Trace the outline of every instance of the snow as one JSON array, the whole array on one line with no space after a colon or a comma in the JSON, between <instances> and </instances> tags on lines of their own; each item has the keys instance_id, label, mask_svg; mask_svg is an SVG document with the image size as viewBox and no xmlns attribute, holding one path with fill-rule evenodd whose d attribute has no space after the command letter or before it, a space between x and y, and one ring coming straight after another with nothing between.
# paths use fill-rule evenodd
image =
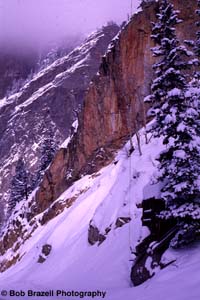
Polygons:
<instances>
[{"instance_id":1,"label":"snow","mask_svg":"<svg viewBox=\"0 0 200 300\"><path fill-rule=\"evenodd\" d=\"M152 261L153 261L151 256L149 256L146 261L145 266L146 267L150 274L151 276L153 273L153 271L151 267Z\"/></svg>"},{"instance_id":2,"label":"snow","mask_svg":"<svg viewBox=\"0 0 200 300\"><path fill-rule=\"evenodd\" d=\"M23 256L19 262L4 273L0 274L1 289L12 289L26 291L30 289L37 291L59 290L70 291L91 291L99 294L93 299L102 299L104 295L107 300L136 299L148 300L163 299L177 300L200 299L199 277L200 261L198 244L187 250L171 251L176 261L164 270L158 271L154 277L138 287L132 287L130 280L130 271L134 257L132 253L137 245L148 233L148 229L141 224L141 209L139 205L143 198L143 190L149 183L151 176L155 172L156 164L155 159L162 150L162 139L151 139L150 143L146 145L144 141L144 131L140 133L143 155L140 157L135 136L133 140L135 149L131 156L128 156L129 142L118 153L112 163L95 174L84 176L63 193L56 201L64 201L73 197L77 198L71 207L67 208L59 215L43 226L39 225L32 235L21 247L19 251ZM105 233L105 229L110 225L111 231L106 235L106 239L100 246L96 244L92 246L88 242L88 230L90 221L97 226L101 233ZM36 263L44 244L52 245L52 250L43 264ZM118 217L130 217L131 221L120 228L116 228L115 224ZM42 213L35 218L39 221L42 216ZM86 295L83 299L90 299L93 297ZM62 298L55 295L51 299L57 299ZM8 252L5 257L9 258L12 254ZM146 261L150 268L151 260ZM42 297L42 299L50 299L50 297ZM19 297L12 297L12 299L19 299ZM73 297L78 299L81 297Z\"/></svg>"},{"instance_id":3,"label":"snow","mask_svg":"<svg viewBox=\"0 0 200 300\"><path fill-rule=\"evenodd\" d=\"M5 96L3 99L0 99L0 108L1 108L6 105L7 105L7 100Z\"/></svg>"},{"instance_id":4,"label":"snow","mask_svg":"<svg viewBox=\"0 0 200 300\"><path fill-rule=\"evenodd\" d=\"M78 124L78 119L77 119L73 122L72 126L74 129L74 133L76 133L77 132L79 123Z\"/></svg>"},{"instance_id":5,"label":"snow","mask_svg":"<svg viewBox=\"0 0 200 300\"><path fill-rule=\"evenodd\" d=\"M191 98L191 96L195 95L199 95L200 91L200 88L196 87L189 87L191 88L187 90L185 94L185 95L187 98Z\"/></svg>"},{"instance_id":6,"label":"snow","mask_svg":"<svg viewBox=\"0 0 200 300\"><path fill-rule=\"evenodd\" d=\"M167 212L167 211L160 214L162 218L163 217L168 217L170 214L176 217L183 218L190 216L191 217L194 219L199 220L200 218L200 212L199 205L191 203L192 204L184 204L177 208L175 206L170 209L170 212Z\"/></svg>"},{"instance_id":7,"label":"snow","mask_svg":"<svg viewBox=\"0 0 200 300\"><path fill-rule=\"evenodd\" d=\"M168 96L170 97L174 97L182 95L181 94L181 90L177 88L174 88L168 92Z\"/></svg>"},{"instance_id":8,"label":"snow","mask_svg":"<svg viewBox=\"0 0 200 300\"><path fill-rule=\"evenodd\" d=\"M4 99L0 99L0 108L1 110L4 106L8 105L14 101L19 97L21 96L22 92L17 92L19 93L16 93L12 95L7 98L7 97L2 98Z\"/></svg>"},{"instance_id":9,"label":"snow","mask_svg":"<svg viewBox=\"0 0 200 300\"><path fill-rule=\"evenodd\" d=\"M155 299L162 300L168 299L175 300L186 300L190 299L194 300L198 300L200 295L199 282L199 269L200 265L199 258L199 244L195 244L191 249L184 249L177 251L171 249L171 255L176 258L176 262L172 264L165 269L156 274L154 277L142 285L138 287L131 289L115 290L110 297L105 298L111 300L130 299L155 300Z\"/></svg>"},{"instance_id":10,"label":"snow","mask_svg":"<svg viewBox=\"0 0 200 300\"><path fill-rule=\"evenodd\" d=\"M69 143L71 139L71 137L69 137L61 144L60 148L67 148Z\"/></svg>"},{"instance_id":11,"label":"snow","mask_svg":"<svg viewBox=\"0 0 200 300\"><path fill-rule=\"evenodd\" d=\"M186 154L184 150L178 150L174 151L174 152L173 156L181 159L185 159L186 158Z\"/></svg>"},{"instance_id":12,"label":"snow","mask_svg":"<svg viewBox=\"0 0 200 300\"><path fill-rule=\"evenodd\" d=\"M143 199L145 200L151 198L160 199L160 191L162 187L160 183L158 183L150 184L153 182L151 181L144 187L143 192ZM155 173L157 173L156 171Z\"/></svg>"},{"instance_id":13,"label":"snow","mask_svg":"<svg viewBox=\"0 0 200 300\"><path fill-rule=\"evenodd\" d=\"M186 129L186 127L184 123L182 122L178 124L180 125L177 126L177 131L180 132L184 132Z\"/></svg>"},{"instance_id":14,"label":"snow","mask_svg":"<svg viewBox=\"0 0 200 300\"><path fill-rule=\"evenodd\" d=\"M75 133L76 133L78 129L78 124L79 126L78 121L78 119L76 119L72 124L73 132L71 136L67 137L67 139L61 144L60 148L67 148L69 144L69 143L71 140L74 134Z\"/></svg>"},{"instance_id":15,"label":"snow","mask_svg":"<svg viewBox=\"0 0 200 300\"><path fill-rule=\"evenodd\" d=\"M69 143L71 140L75 132L76 133L78 129L78 119L77 119L72 123L72 127L73 131L72 135L67 137L65 141L61 144L60 148L67 148L69 144Z\"/></svg>"}]
</instances>

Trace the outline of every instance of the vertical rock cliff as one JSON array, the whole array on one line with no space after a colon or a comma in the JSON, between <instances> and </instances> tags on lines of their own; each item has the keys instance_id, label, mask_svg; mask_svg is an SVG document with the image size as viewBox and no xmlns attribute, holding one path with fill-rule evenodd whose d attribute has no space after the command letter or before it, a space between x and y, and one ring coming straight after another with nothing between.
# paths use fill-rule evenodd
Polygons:
<instances>
[{"instance_id":1,"label":"vertical rock cliff","mask_svg":"<svg viewBox=\"0 0 200 300\"><path fill-rule=\"evenodd\" d=\"M23 154L27 167L33 171L37 168L37 164L40 158L40 146L44 138L46 129L52 126L54 133L54 138L59 146L68 136L75 117L75 110L82 104L85 92L87 89L91 80L98 70L102 56L105 52L111 40L119 32L119 27L115 24L110 24L94 32L78 47L68 54L58 59L50 65L36 73L30 81L26 83L20 91L4 100L0 100L0 176L2 179L0 183L0 201L5 202L9 195L8 191L11 178L14 172L16 160ZM0 81L0 90L1 88L1 79Z\"/></svg>"},{"instance_id":2,"label":"vertical rock cliff","mask_svg":"<svg viewBox=\"0 0 200 300\"><path fill-rule=\"evenodd\" d=\"M67 149L61 149L58 153L50 168L47 172L36 196L36 211L41 212L64 191L66 187L83 174L92 173L108 163L112 158L115 151L128 139L129 135L133 133L144 124L145 108L143 102L144 96L148 95L152 77L152 67L153 59L151 51L152 44L151 37L151 22L154 21L156 12L158 8L158 2L151 2L146 5L142 11L134 15L128 24L124 26L118 37L113 40L109 47L106 55L102 58L102 62L98 73L92 81L85 97L83 110L79 119L79 126L78 131L74 136ZM194 38L196 29L195 26L195 17L196 1L193 0L188 3L177 0L172 1L176 9L180 10L180 16L184 21L177 27L177 33L181 40Z\"/></svg>"}]
</instances>

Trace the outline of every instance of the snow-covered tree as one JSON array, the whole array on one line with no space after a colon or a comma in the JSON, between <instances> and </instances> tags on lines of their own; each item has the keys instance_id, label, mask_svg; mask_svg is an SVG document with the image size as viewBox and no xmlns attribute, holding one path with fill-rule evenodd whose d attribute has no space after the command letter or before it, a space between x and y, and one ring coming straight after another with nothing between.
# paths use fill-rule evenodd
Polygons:
<instances>
[{"instance_id":1,"label":"snow-covered tree","mask_svg":"<svg viewBox=\"0 0 200 300\"><path fill-rule=\"evenodd\" d=\"M160 5L160 9L157 15L157 22L153 23L152 36L151 36L156 45L152 50L153 54L156 58L156 62L153 66L155 77L151 86L152 94L145 98L145 102L151 102L151 108L147 114L156 118L150 130L156 138L157 137L164 133L163 130L166 124L165 120L166 116L166 110L170 107L166 107L166 99L168 92L175 93L180 91L178 90L183 90L187 85L185 76L182 71L188 68L188 65L184 59L190 54L183 45L182 46L176 36L175 30L175 26L182 21L178 18L178 12L173 9L173 5L166 0L162 0Z\"/></svg>"},{"instance_id":2,"label":"snow-covered tree","mask_svg":"<svg viewBox=\"0 0 200 300\"><path fill-rule=\"evenodd\" d=\"M195 96L188 92L180 91L167 97L169 109L167 112L165 121L166 121L164 140L164 144L167 145L165 150L159 155L159 170L158 179L165 183L162 192L162 197L169 203L178 202L182 203L193 200L199 195L200 189L200 180L199 176L200 170L200 149L199 128L199 122L198 103Z\"/></svg>"},{"instance_id":3,"label":"snow-covered tree","mask_svg":"<svg viewBox=\"0 0 200 300\"><path fill-rule=\"evenodd\" d=\"M12 179L11 182L11 186L10 197L8 203L8 212L10 213L15 207L17 203L24 199L27 199L31 191L29 180L29 176L24 162L22 158L19 158L16 165L15 174Z\"/></svg>"},{"instance_id":4,"label":"snow-covered tree","mask_svg":"<svg viewBox=\"0 0 200 300\"><path fill-rule=\"evenodd\" d=\"M153 49L153 53L157 60L153 67L155 71L155 78L151 87L152 93L146 100L152 102L152 107L149 112L155 118L152 126L150 130L155 137L163 136L163 143L167 148L162 152L158 158L159 163L158 167L158 171L155 177L157 182L161 182L163 187L161 191L161 197L166 201L166 210L161 213L160 217L165 218L176 218L180 228L173 242L173 245L181 244L189 231L196 233L199 227L200 211L197 207L199 207L200 185L200 129L199 114L198 110L199 104L199 97L191 85L188 84L185 70L188 68L187 57L191 55L184 46L180 44L175 32L175 25L180 23L177 14L172 5L166 0L161 1L160 10L157 16L158 21L153 25L152 37L157 45ZM187 211L187 215L180 214L182 210Z\"/></svg>"},{"instance_id":5,"label":"snow-covered tree","mask_svg":"<svg viewBox=\"0 0 200 300\"><path fill-rule=\"evenodd\" d=\"M45 170L51 162L54 156L57 149L57 146L55 141L54 138L53 132L51 128L49 129L48 129L45 137L42 144L41 149L41 161L40 166L41 171Z\"/></svg>"},{"instance_id":6,"label":"snow-covered tree","mask_svg":"<svg viewBox=\"0 0 200 300\"><path fill-rule=\"evenodd\" d=\"M44 173L44 172L49 165L53 159L57 150L57 144L54 137L53 129L50 127L44 131L44 138L41 145L41 150L40 161L38 171L36 177L36 181L35 185L37 185L41 179Z\"/></svg>"}]
</instances>

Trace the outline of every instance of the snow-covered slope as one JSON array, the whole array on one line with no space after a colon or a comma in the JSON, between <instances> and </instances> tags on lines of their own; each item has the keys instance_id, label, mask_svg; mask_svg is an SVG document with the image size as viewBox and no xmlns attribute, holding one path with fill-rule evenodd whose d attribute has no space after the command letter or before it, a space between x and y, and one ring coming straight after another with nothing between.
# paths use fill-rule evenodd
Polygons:
<instances>
[{"instance_id":1,"label":"snow-covered slope","mask_svg":"<svg viewBox=\"0 0 200 300\"><path fill-rule=\"evenodd\" d=\"M174 300L181 299L198 299L200 292L198 285L198 278L200 263L198 249L198 244L187 250L175 251L169 250L166 254L166 259L170 256L176 257L176 262L164 270L158 272L156 276L139 287L132 287L130 280L130 271L134 257L133 251L138 242L148 234L148 229L141 225L141 211L140 204L142 200L144 187L148 184L155 169L157 155L163 147L161 139L152 139L149 144L142 143L142 156L139 155L136 140L134 136L135 149L131 156L128 155L129 143L118 153L112 163L95 174L83 177L61 195L56 201L65 203L66 199L74 199L71 206L66 207L63 212L51 220L45 225L41 226L40 222L45 212L36 217L39 226L32 235L17 251L20 255L20 260L8 270L0 275L1 289L6 289L43 291L54 290L54 297L46 296L41 299L57 299L56 290L75 291L101 291L95 299L105 298L114 300L127 299L170 299ZM100 245L96 242L92 247L88 242L89 224L93 224L106 239ZM41 254L44 245L51 245L51 251L45 258L44 263L38 263L38 259ZM131 221L119 228L115 223L120 218L131 218ZM8 259L15 255L15 251L10 250L2 258ZM91 299L88 293L83 299ZM106 231L108 227L110 231Z\"/></svg>"}]
</instances>

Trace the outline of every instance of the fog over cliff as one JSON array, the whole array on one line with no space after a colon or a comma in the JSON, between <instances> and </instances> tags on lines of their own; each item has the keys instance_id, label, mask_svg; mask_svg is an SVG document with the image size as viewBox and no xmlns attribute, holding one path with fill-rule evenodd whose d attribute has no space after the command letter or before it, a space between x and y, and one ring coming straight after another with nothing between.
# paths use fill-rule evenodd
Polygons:
<instances>
[{"instance_id":1,"label":"fog over cliff","mask_svg":"<svg viewBox=\"0 0 200 300\"><path fill-rule=\"evenodd\" d=\"M19 48L23 45L26 48L34 48L41 49L47 47L52 47L59 41L64 41L70 38L75 38L80 35L87 34L96 28L101 26L108 21L113 20L119 23L127 19L127 18L131 13L131 6L133 11L138 7L140 0L57 0L0 0L0 40L1 48L8 48L12 49Z\"/></svg>"}]
</instances>

